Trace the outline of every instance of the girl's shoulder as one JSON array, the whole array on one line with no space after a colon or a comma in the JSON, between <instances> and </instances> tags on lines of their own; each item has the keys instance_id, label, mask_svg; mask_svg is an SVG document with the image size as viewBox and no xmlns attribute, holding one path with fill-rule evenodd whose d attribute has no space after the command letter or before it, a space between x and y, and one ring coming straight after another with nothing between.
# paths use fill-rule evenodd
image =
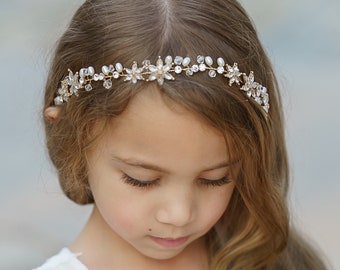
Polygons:
<instances>
[{"instance_id":1,"label":"girl's shoulder","mask_svg":"<svg viewBox=\"0 0 340 270\"><path fill-rule=\"evenodd\" d=\"M36 268L32 270L88 270L88 268L79 261L77 257L81 255L82 254L75 254L71 252L68 248L63 248L59 253L50 258L41 266L37 268Z\"/></svg>"}]
</instances>

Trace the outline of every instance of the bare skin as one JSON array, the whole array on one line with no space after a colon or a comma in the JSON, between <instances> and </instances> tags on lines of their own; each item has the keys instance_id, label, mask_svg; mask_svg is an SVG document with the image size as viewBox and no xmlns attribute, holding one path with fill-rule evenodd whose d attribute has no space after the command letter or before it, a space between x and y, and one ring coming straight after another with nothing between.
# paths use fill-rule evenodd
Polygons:
<instances>
[{"instance_id":1,"label":"bare skin","mask_svg":"<svg viewBox=\"0 0 340 270\"><path fill-rule=\"evenodd\" d=\"M75 253L83 253L78 259L90 269L114 269L167 270L179 269L208 270L208 253L205 241L205 234L214 227L226 210L235 185L230 177L230 160L223 135L183 107L172 102L165 102L158 90L150 88L140 93L131 100L128 107L111 125L99 140L97 145L88 153L88 169L90 186L95 200L93 211L88 222L76 240L69 247Z\"/></svg>"}]
</instances>

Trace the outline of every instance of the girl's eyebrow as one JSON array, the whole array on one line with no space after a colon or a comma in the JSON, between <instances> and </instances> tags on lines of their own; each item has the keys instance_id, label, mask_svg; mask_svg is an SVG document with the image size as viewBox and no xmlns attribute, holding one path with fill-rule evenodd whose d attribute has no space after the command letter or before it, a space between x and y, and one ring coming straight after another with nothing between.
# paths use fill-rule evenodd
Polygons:
<instances>
[{"instance_id":1,"label":"girl's eyebrow","mask_svg":"<svg viewBox=\"0 0 340 270\"><path fill-rule=\"evenodd\" d=\"M146 169L169 174L168 170L157 165L145 162L143 162L139 160L131 158L123 158L115 156L112 156L112 159L121 163L123 163L130 166L138 167ZM230 165L234 164L239 160L234 160L232 161L223 161L214 165L210 167L206 168L203 169L202 172L206 172L215 170L230 166Z\"/></svg>"},{"instance_id":2,"label":"girl's eyebrow","mask_svg":"<svg viewBox=\"0 0 340 270\"><path fill-rule=\"evenodd\" d=\"M227 161L223 161L213 166L202 170L202 172L206 172L216 170L222 168L228 167L233 164L235 163L235 161L231 161L225 162Z\"/></svg>"}]
</instances>

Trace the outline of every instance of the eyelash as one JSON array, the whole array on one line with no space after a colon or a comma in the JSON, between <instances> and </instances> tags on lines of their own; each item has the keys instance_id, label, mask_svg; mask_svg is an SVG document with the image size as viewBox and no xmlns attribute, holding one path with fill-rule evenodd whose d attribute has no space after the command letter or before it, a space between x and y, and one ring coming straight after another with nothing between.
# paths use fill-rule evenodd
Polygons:
<instances>
[{"instance_id":1,"label":"eyelash","mask_svg":"<svg viewBox=\"0 0 340 270\"><path fill-rule=\"evenodd\" d=\"M132 186L138 187L141 188L147 188L158 185L159 183L159 179L147 181L143 181L133 178L126 174L123 174L122 178L124 182Z\"/></svg>"},{"instance_id":2,"label":"eyelash","mask_svg":"<svg viewBox=\"0 0 340 270\"><path fill-rule=\"evenodd\" d=\"M205 186L210 187L222 186L227 184L231 182L229 175L227 175L219 179L213 180L212 180L201 178L199 180L200 183Z\"/></svg>"},{"instance_id":3,"label":"eyelash","mask_svg":"<svg viewBox=\"0 0 340 270\"><path fill-rule=\"evenodd\" d=\"M125 183L135 187L142 188L150 188L158 185L160 179L158 179L147 181L143 181L133 178L126 174L122 174L122 179ZM227 184L231 182L230 178L229 180L229 175L227 175L219 179L213 180L212 180L201 178L198 179L200 184L206 187L213 187L222 186Z\"/></svg>"}]
</instances>

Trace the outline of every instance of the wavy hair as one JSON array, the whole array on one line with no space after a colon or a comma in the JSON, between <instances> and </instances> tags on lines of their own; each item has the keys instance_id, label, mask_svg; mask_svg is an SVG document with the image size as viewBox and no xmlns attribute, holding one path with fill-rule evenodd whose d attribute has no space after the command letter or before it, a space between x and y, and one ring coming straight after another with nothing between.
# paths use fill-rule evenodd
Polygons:
<instances>
[{"instance_id":1,"label":"wavy hair","mask_svg":"<svg viewBox=\"0 0 340 270\"><path fill-rule=\"evenodd\" d=\"M130 67L134 61L141 63L145 58L155 62L158 56L178 55L194 57L199 54L209 55L215 59L221 55L228 63L237 62L241 70L247 74L254 69L256 80L268 88L271 108L267 118L260 106L245 96L236 86L229 87L223 78L210 79L206 74L196 74L191 78L179 74L173 82L166 81L159 89L164 95L181 104L224 133L228 144L235 149L240 159L241 169L236 181L235 190L218 232L212 231L208 234L211 248L211 270L234 269L324 269L321 261L317 259L304 243L297 246L297 238L289 227L286 199L289 177L279 90L272 66L259 40L251 20L237 1L233 0L148 0L88 0L78 9L66 31L58 42L47 80L44 109L52 105L59 82L65 77L68 68L74 71L91 65L98 69L105 64L120 62ZM143 81L134 85L117 80L109 91L100 86L95 86L93 91L72 99L61 107L61 115L54 124L45 121L47 144L50 157L58 172L61 185L66 195L78 204L93 203L93 198L87 182L86 151L94 141L92 126L99 119L106 123L123 112L131 98L139 91L143 91Z\"/></svg>"}]
</instances>

